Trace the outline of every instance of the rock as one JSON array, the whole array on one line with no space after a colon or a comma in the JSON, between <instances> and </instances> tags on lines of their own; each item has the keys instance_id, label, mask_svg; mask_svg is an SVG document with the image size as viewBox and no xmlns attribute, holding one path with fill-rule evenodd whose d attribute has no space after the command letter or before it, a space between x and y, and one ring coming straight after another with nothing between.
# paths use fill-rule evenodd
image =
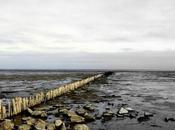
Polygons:
<instances>
[{"instance_id":1,"label":"rock","mask_svg":"<svg viewBox=\"0 0 175 130\"><path fill-rule=\"evenodd\" d=\"M124 118L124 115L117 114L115 115L119 118Z\"/></svg>"},{"instance_id":2,"label":"rock","mask_svg":"<svg viewBox=\"0 0 175 130\"><path fill-rule=\"evenodd\" d=\"M108 118L115 116L113 115L115 114L111 111L105 111L107 112L103 112L102 116Z\"/></svg>"},{"instance_id":3,"label":"rock","mask_svg":"<svg viewBox=\"0 0 175 130\"><path fill-rule=\"evenodd\" d=\"M51 123L47 125L47 130L55 130L56 128L56 127L54 123Z\"/></svg>"},{"instance_id":4,"label":"rock","mask_svg":"<svg viewBox=\"0 0 175 130\"><path fill-rule=\"evenodd\" d=\"M114 103L112 103L108 102L108 105L114 106Z\"/></svg>"},{"instance_id":5,"label":"rock","mask_svg":"<svg viewBox=\"0 0 175 130\"><path fill-rule=\"evenodd\" d=\"M102 117L100 114L95 114L95 119L100 120Z\"/></svg>"},{"instance_id":6,"label":"rock","mask_svg":"<svg viewBox=\"0 0 175 130\"><path fill-rule=\"evenodd\" d=\"M175 121L175 118L165 118L164 121L166 122L171 121Z\"/></svg>"},{"instance_id":7,"label":"rock","mask_svg":"<svg viewBox=\"0 0 175 130\"><path fill-rule=\"evenodd\" d=\"M56 119L58 120L55 120L55 124L56 128L59 128L63 123L60 119Z\"/></svg>"},{"instance_id":8,"label":"rock","mask_svg":"<svg viewBox=\"0 0 175 130\"><path fill-rule=\"evenodd\" d=\"M129 110L124 109L126 108L121 107L118 112L118 114L122 115L130 113L127 111Z\"/></svg>"},{"instance_id":9,"label":"rock","mask_svg":"<svg viewBox=\"0 0 175 130\"><path fill-rule=\"evenodd\" d=\"M135 110L129 107L125 107L125 108L128 112L132 112L135 111Z\"/></svg>"},{"instance_id":10,"label":"rock","mask_svg":"<svg viewBox=\"0 0 175 130\"><path fill-rule=\"evenodd\" d=\"M27 124L23 124L19 126L18 129L19 130L30 130L31 128L31 126Z\"/></svg>"},{"instance_id":11,"label":"rock","mask_svg":"<svg viewBox=\"0 0 175 130\"><path fill-rule=\"evenodd\" d=\"M76 113L81 116L82 116L87 112L82 108L80 108L76 110Z\"/></svg>"},{"instance_id":12,"label":"rock","mask_svg":"<svg viewBox=\"0 0 175 130\"><path fill-rule=\"evenodd\" d=\"M36 121L34 126L36 130L45 130L46 126L46 122L40 119L38 119L37 123Z\"/></svg>"},{"instance_id":13,"label":"rock","mask_svg":"<svg viewBox=\"0 0 175 130\"><path fill-rule=\"evenodd\" d=\"M67 114L69 118L70 116L70 121L73 123L81 123L85 122L85 119L82 117L78 115L73 111L68 111L68 113Z\"/></svg>"},{"instance_id":14,"label":"rock","mask_svg":"<svg viewBox=\"0 0 175 130\"><path fill-rule=\"evenodd\" d=\"M34 124L36 120L34 118L30 117L25 117L21 119L25 122L23 123L25 123L29 125L33 125Z\"/></svg>"},{"instance_id":15,"label":"rock","mask_svg":"<svg viewBox=\"0 0 175 130\"><path fill-rule=\"evenodd\" d=\"M27 108L27 111L31 116L33 112L34 111L29 108Z\"/></svg>"},{"instance_id":16,"label":"rock","mask_svg":"<svg viewBox=\"0 0 175 130\"><path fill-rule=\"evenodd\" d=\"M52 107L61 108L65 107L65 105L63 104L56 104Z\"/></svg>"},{"instance_id":17,"label":"rock","mask_svg":"<svg viewBox=\"0 0 175 130\"><path fill-rule=\"evenodd\" d=\"M109 110L110 110L110 107L107 107L104 109Z\"/></svg>"},{"instance_id":18,"label":"rock","mask_svg":"<svg viewBox=\"0 0 175 130\"><path fill-rule=\"evenodd\" d=\"M82 117L77 115L73 115L70 117L70 121L73 123L84 123L85 121L86 120Z\"/></svg>"},{"instance_id":19,"label":"rock","mask_svg":"<svg viewBox=\"0 0 175 130\"><path fill-rule=\"evenodd\" d=\"M48 106L47 104L47 106L36 108L35 111L44 111L53 110L54 109L53 106Z\"/></svg>"},{"instance_id":20,"label":"rock","mask_svg":"<svg viewBox=\"0 0 175 130\"><path fill-rule=\"evenodd\" d=\"M31 117L24 117L23 116L22 121L25 121L31 119Z\"/></svg>"},{"instance_id":21,"label":"rock","mask_svg":"<svg viewBox=\"0 0 175 130\"><path fill-rule=\"evenodd\" d=\"M130 114L129 112L129 116L132 120L132 118L136 118L138 115L138 113L136 112L131 112Z\"/></svg>"},{"instance_id":22,"label":"rock","mask_svg":"<svg viewBox=\"0 0 175 130\"><path fill-rule=\"evenodd\" d=\"M87 113L85 113L83 117L84 117L87 122L95 121L95 117L94 117L91 115Z\"/></svg>"},{"instance_id":23,"label":"rock","mask_svg":"<svg viewBox=\"0 0 175 130\"><path fill-rule=\"evenodd\" d=\"M91 104L88 104L83 107L83 108L89 111L94 111L96 109L93 108Z\"/></svg>"},{"instance_id":24,"label":"rock","mask_svg":"<svg viewBox=\"0 0 175 130\"><path fill-rule=\"evenodd\" d=\"M151 117L155 116L151 113L147 112L146 112L145 111L144 116Z\"/></svg>"},{"instance_id":25,"label":"rock","mask_svg":"<svg viewBox=\"0 0 175 130\"><path fill-rule=\"evenodd\" d=\"M66 130L66 128L65 123L63 123L60 130Z\"/></svg>"},{"instance_id":26,"label":"rock","mask_svg":"<svg viewBox=\"0 0 175 130\"><path fill-rule=\"evenodd\" d=\"M111 111L106 111L105 113L104 111L102 115L103 119L102 121L106 121L111 120L114 115L115 114Z\"/></svg>"},{"instance_id":27,"label":"rock","mask_svg":"<svg viewBox=\"0 0 175 130\"><path fill-rule=\"evenodd\" d=\"M67 115L69 110L65 108L63 109L62 109L58 111L59 113L60 114Z\"/></svg>"},{"instance_id":28,"label":"rock","mask_svg":"<svg viewBox=\"0 0 175 130\"><path fill-rule=\"evenodd\" d=\"M40 117L44 118L47 117L47 113L44 111L33 111L32 116Z\"/></svg>"},{"instance_id":29,"label":"rock","mask_svg":"<svg viewBox=\"0 0 175 130\"><path fill-rule=\"evenodd\" d=\"M150 120L150 118L146 116L142 116L137 119L139 123L140 122L144 122Z\"/></svg>"},{"instance_id":30,"label":"rock","mask_svg":"<svg viewBox=\"0 0 175 130\"><path fill-rule=\"evenodd\" d=\"M7 119L5 119L0 125L0 126L2 129L3 130L12 130L14 128L14 124L11 120Z\"/></svg>"},{"instance_id":31,"label":"rock","mask_svg":"<svg viewBox=\"0 0 175 130\"><path fill-rule=\"evenodd\" d=\"M58 115L59 117L58 109L53 109L55 110L49 111L46 113L49 115L56 115L57 116Z\"/></svg>"},{"instance_id":32,"label":"rock","mask_svg":"<svg viewBox=\"0 0 175 130\"><path fill-rule=\"evenodd\" d=\"M47 113L44 111L32 111L29 107L27 110L30 115L36 117L43 117L41 118L47 117Z\"/></svg>"},{"instance_id":33,"label":"rock","mask_svg":"<svg viewBox=\"0 0 175 130\"><path fill-rule=\"evenodd\" d=\"M90 130L88 126L84 124L78 124L74 126L73 130Z\"/></svg>"}]
</instances>

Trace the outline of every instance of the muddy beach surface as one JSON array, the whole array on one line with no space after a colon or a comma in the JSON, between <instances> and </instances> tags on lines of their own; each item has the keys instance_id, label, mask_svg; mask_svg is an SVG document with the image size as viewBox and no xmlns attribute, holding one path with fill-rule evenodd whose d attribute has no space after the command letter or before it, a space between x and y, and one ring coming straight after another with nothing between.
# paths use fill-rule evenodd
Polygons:
<instances>
[{"instance_id":1,"label":"muddy beach surface","mask_svg":"<svg viewBox=\"0 0 175 130\"><path fill-rule=\"evenodd\" d=\"M67 129L73 129L73 127L76 123L71 122L69 117L66 114L66 110L73 112L85 119L82 123L87 125L91 130L152 130L171 130L175 129L175 93L175 72L115 72L114 74L100 79L81 88L50 101L35 107L31 110L43 111L47 113L47 116L43 118L39 117L32 117L36 119L40 118L48 123L52 123L57 119L61 119L66 125ZM27 111L16 116L12 119L16 126L20 126L23 122L22 118L26 117L31 116Z\"/></svg>"},{"instance_id":2,"label":"muddy beach surface","mask_svg":"<svg viewBox=\"0 0 175 130\"><path fill-rule=\"evenodd\" d=\"M49 71L24 71L20 70L22 71L0 71L0 98L11 98L17 96L25 97L28 96L32 95L40 91L46 91L50 89L52 89L61 85L76 81L77 81L92 75L96 73L92 72L69 72Z\"/></svg>"}]
</instances>

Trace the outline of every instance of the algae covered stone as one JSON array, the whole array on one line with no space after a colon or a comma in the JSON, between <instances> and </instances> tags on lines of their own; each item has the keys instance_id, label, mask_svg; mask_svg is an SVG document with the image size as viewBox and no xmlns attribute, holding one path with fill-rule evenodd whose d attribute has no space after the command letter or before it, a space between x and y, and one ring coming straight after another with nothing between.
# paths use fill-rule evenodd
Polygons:
<instances>
[{"instance_id":1,"label":"algae covered stone","mask_svg":"<svg viewBox=\"0 0 175 130\"><path fill-rule=\"evenodd\" d=\"M74 126L73 130L90 130L88 126L84 124L78 124Z\"/></svg>"},{"instance_id":2,"label":"algae covered stone","mask_svg":"<svg viewBox=\"0 0 175 130\"><path fill-rule=\"evenodd\" d=\"M7 119L5 119L0 125L0 127L4 130L12 130L14 128L14 124L11 120Z\"/></svg>"}]
</instances>

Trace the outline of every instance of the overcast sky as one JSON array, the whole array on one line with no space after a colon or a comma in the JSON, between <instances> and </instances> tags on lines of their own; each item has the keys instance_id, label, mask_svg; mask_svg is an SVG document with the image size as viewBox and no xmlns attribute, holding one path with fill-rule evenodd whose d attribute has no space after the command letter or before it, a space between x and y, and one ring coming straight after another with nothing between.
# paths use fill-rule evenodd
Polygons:
<instances>
[{"instance_id":1,"label":"overcast sky","mask_svg":"<svg viewBox=\"0 0 175 130\"><path fill-rule=\"evenodd\" d=\"M175 0L0 0L0 68L3 69L65 69L154 69L175 70Z\"/></svg>"}]
</instances>

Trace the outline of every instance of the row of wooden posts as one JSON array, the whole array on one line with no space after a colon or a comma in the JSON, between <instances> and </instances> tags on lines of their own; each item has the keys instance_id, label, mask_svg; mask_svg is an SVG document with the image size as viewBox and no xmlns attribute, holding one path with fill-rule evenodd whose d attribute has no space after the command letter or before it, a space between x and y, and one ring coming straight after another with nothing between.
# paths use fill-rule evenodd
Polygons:
<instances>
[{"instance_id":1,"label":"row of wooden posts","mask_svg":"<svg viewBox=\"0 0 175 130\"><path fill-rule=\"evenodd\" d=\"M2 120L8 117L10 117L16 115L20 113L28 108L29 108L42 103L49 100L54 99L56 97L68 92L76 89L94 80L103 76L103 74L98 74L96 75L91 77L78 81L64 85L58 87L54 89L50 90L46 92L40 92L32 96L28 97L16 97L12 99L9 100L7 104L4 104L0 98L0 120Z\"/></svg>"}]
</instances>

